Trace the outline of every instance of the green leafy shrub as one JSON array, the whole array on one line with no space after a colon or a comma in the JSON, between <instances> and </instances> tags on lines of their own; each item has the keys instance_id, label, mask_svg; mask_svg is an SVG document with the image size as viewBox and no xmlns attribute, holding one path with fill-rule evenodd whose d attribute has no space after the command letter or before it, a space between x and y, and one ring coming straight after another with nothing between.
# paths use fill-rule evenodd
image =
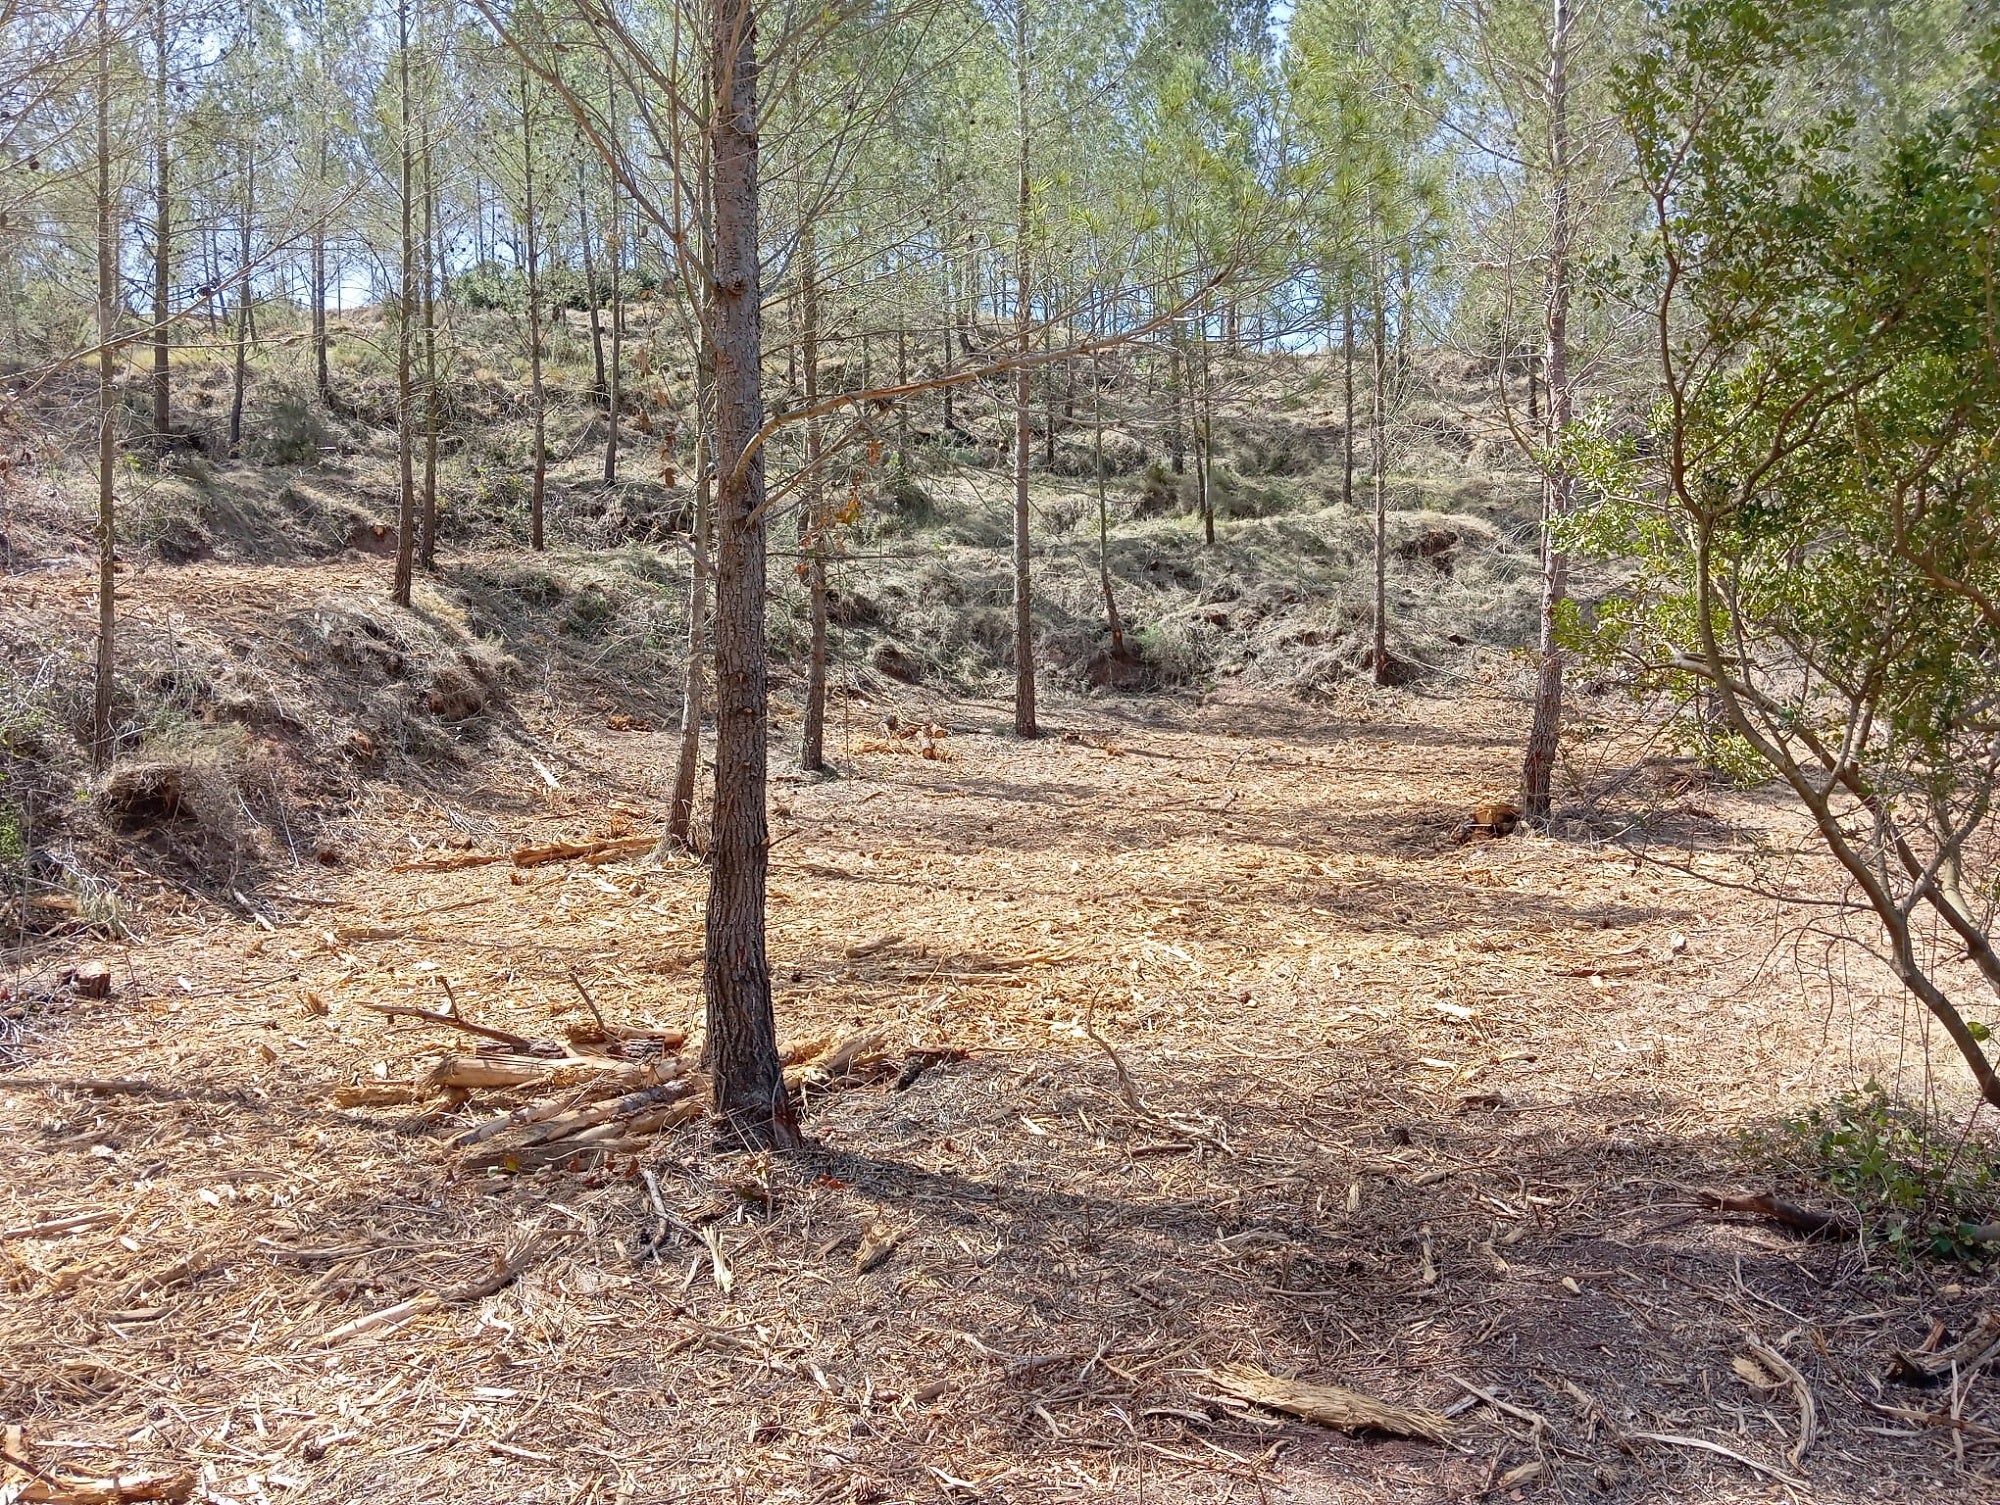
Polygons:
<instances>
[{"instance_id":1,"label":"green leafy shrub","mask_svg":"<svg viewBox=\"0 0 2000 1505\"><path fill-rule=\"evenodd\" d=\"M1924 1256L1977 1263L1993 1256L1995 1208L2000 1204L2000 1166L1991 1147L1965 1137L1947 1142L1923 1114L1895 1100L1873 1079L1859 1089L1783 1123L1766 1147L1778 1161L1803 1170L1855 1206L1868 1238L1885 1245L1901 1259Z\"/></svg>"}]
</instances>

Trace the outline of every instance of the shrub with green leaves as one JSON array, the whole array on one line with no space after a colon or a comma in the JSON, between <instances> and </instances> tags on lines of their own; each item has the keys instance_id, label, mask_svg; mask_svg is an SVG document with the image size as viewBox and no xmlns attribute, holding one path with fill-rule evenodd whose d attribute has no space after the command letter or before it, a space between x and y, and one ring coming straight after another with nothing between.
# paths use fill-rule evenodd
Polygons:
<instances>
[{"instance_id":1,"label":"shrub with green leaves","mask_svg":"<svg viewBox=\"0 0 2000 1505\"><path fill-rule=\"evenodd\" d=\"M1784 1123L1768 1146L1780 1160L1801 1169L1850 1202L1860 1212L1866 1233L1905 1258L1920 1255L1977 1262L1993 1255L1994 1210L2000 1202L2000 1171L1990 1146L1965 1136L1944 1136L1918 1111L1895 1101L1881 1084L1871 1079L1864 1087Z\"/></svg>"},{"instance_id":2,"label":"shrub with green leaves","mask_svg":"<svg viewBox=\"0 0 2000 1505\"><path fill-rule=\"evenodd\" d=\"M1888 140L1863 143L1852 119L1821 111L1796 88L1842 44L1842 8L1831 0L1695 0L1658 11L1647 43L1621 73L1618 99L1653 220L1623 267L1619 297L1651 305L1661 397L1643 439L1579 425L1573 461L1591 493L1572 542L1628 563L1630 586L1569 632L1579 648L1681 698L1691 735L1791 792L1867 920L1849 928L1946 1030L1987 1102L2000 1106L2000 1079L1963 1007L1964 985L1938 957L1957 954L2000 989L1994 926L2000 899L2000 846L1993 817L2000 753L2000 331L1992 300L2000 279L2000 29L1984 45L1981 77L1952 104Z\"/></svg>"}]
</instances>

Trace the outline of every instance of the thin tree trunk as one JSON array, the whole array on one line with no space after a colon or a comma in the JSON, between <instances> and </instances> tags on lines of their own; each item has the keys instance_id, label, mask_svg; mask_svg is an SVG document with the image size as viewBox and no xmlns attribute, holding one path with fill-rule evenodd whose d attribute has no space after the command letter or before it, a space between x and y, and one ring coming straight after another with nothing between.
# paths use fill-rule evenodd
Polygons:
<instances>
[{"instance_id":1,"label":"thin tree trunk","mask_svg":"<svg viewBox=\"0 0 2000 1505\"><path fill-rule=\"evenodd\" d=\"M228 434L228 453L234 457L240 449L247 385L247 350L251 335L252 279L252 221L255 199L256 159L253 148L245 158L244 200L239 221L239 271L241 279L237 289L232 396Z\"/></svg>"},{"instance_id":2,"label":"thin tree trunk","mask_svg":"<svg viewBox=\"0 0 2000 1505\"><path fill-rule=\"evenodd\" d=\"M1386 523L1387 501L1386 466L1387 369L1386 290L1384 273L1378 248L1373 269L1373 351L1371 423L1371 462L1374 510L1373 564L1374 580L1372 666L1374 683L1380 686L1390 683L1386 614Z\"/></svg>"},{"instance_id":3,"label":"thin tree trunk","mask_svg":"<svg viewBox=\"0 0 2000 1505\"><path fill-rule=\"evenodd\" d=\"M1168 438L1172 473L1177 476L1184 474L1186 466L1186 440L1182 414L1185 364L1179 322L1175 319L1169 330L1167 395L1170 406Z\"/></svg>"},{"instance_id":4,"label":"thin tree trunk","mask_svg":"<svg viewBox=\"0 0 2000 1505\"><path fill-rule=\"evenodd\" d=\"M111 144L109 111L111 39L106 0L97 0L96 139L97 157L97 334L99 346L97 407L98 533L98 627L92 723L92 765L101 770L109 764L113 752L112 699L115 653L115 474L117 447L115 424L114 359L118 287L118 252L111 178Z\"/></svg>"},{"instance_id":5,"label":"thin tree trunk","mask_svg":"<svg viewBox=\"0 0 2000 1505\"><path fill-rule=\"evenodd\" d=\"M1205 303L1198 328L1200 339L1195 385L1191 400L1194 406L1197 476L1200 512L1206 546L1213 547L1216 542L1215 522L1212 489L1212 406L1208 319Z\"/></svg>"},{"instance_id":6,"label":"thin tree trunk","mask_svg":"<svg viewBox=\"0 0 2000 1505\"><path fill-rule=\"evenodd\" d=\"M595 377L593 396L601 403L609 398L602 324L600 316L595 260L592 248L592 234L588 211L586 183L583 165L579 160L577 171L578 201L581 249L585 275L585 297L591 334Z\"/></svg>"},{"instance_id":7,"label":"thin tree trunk","mask_svg":"<svg viewBox=\"0 0 2000 1505\"><path fill-rule=\"evenodd\" d=\"M534 137L534 120L531 107L528 74L524 66L520 76L525 200L524 231L526 256L532 419L533 423L530 516L531 548L538 553L545 549L545 505L547 465L546 420L538 249Z\"/></svg>"},{"instance_id":8,"label":"thin tree trunk","mask_svg":"<svg viewBox=\"0 0 2000 1505\"><path fill-rule=\"evenodd\" d=\"M440 273L436 231L436 195L433 176L432 148L427 128L423 164L423 270L422 291L424 386L424 457L421 505L421 567L427 572L437 571L438 517L437 480L439 448L439 390L437 374L436 286Z\"/></svg>"},{"instance_id":9,"label":"thin tree trunk","mask_svg":"<svg viewBox=\"0 0 2000 1505\"><path fill-rule=\"evenodd\" d=\"M714 203L713 296L717 492L716 601L716 769L704 967L707 1025L704 1059L712 1077L716 1122L722 1138L750 1146L790 1149L804 1144L778 1056L765 935L768 844L766 801L768 701L764 607L766 562L763 453L749 446L762 423L757 65L754 0L711 0L715 102L709 114Z\"/></svg>"},{"instance_id":10,"label":"thin tree trunk","mask_svg":"<svg viewBox=\"0 0 2000 1505\"><path fill-rule=\"evenodd\" d=\"M1571 417L1567 338L1570 291L1569 253L1573 238L1569 181L1570 147L1567 113L1567 62L1571 39L1570 0L1554 0L1553 32L1548 87L1553 194L1546 309L1547 442L1549 453L1543 486L1542 577L1536 681L1531 726L1524 751L1522 782L1523 813L1531 819L1546 820L1551 809L1553 772L1559 741L1565 656L1558 636L1558 621L1566 595L1568 560L1556 541L1556 527L1570 510L1575 483L1559 450Z\"/></svg>"},{"instance_id":11,"label":"thin tree trunk","mask_svg":"<svg viewBox=\"0 0 2000 1505\"><path fill-rule=\"evenodd\" d=\"M899 470L906 471L909 464L909 403L905 401L896 403L897 458ZM897 334L897 385L906 386L910 379L909 373L907 327L899 310Z\"/></svg>"},{"instance_id":12,"label":"thin tree trunk","mask_svg":"<svg viewBox=\"0 0 2000 1505\"><path fill-rule=\"evenodd\" d=\"M156 63L155 88L155 209L152 305L153 331L152 394L152 426L156 442L164 444L171 431L170 296L172 214L168 122L167 0L154 0L153 13Z\"/></svg>"},{"instance_id":13,"label":"thin tree trunk","mask_svg":"<svg viewBox=\"0 0 2000 1505\"><path fill-rule=\"evenodd\" d=\"M603 470L604 480L608 483L617 480L620 425L623 325L622 282L623 234L618 197L617 174L612 172L609 181L610 220L607 241L610 258L610 276L612 309L608 391L608 425ZM618 139L614 89L610 95L611 140Z\"/></svg>"},{"instance_id":14,"label":"thin tree trunk","mask_svg":"<svg viewBox=\"0 0 2000 1505\"><path fill-rule=\"evenodd\" d=\"M800 769L806 773L824 772L824 731L828 672L827 531L829 523L820 468L822 437L818 419L805 420L805 477L801 492L801 538L807 569L811 636L800 748ZM818 298L815 233L810 220L802 226L799 249L801 276L799 298L800 324L799 352L803 368L803 402L808 409L818 402Z\"/></svg>"},{"instance_id":15,"label":"thin tree trunk","mask_svg":"<svg viewBox=\"0 0 2000 1505\"><path fill-rule=\"evenodd\" d=\"M400 0L398 11L398 91L400 155L400 254L397 323L397 399L399 498L397 543L391 597L398 606L411 606L415 554L416 490L414 474L415 420L412 375L412 310L416 295L416 247L414 229L415 170L409 75L409 0Z\"/></svg>"},{"instance_id":16,"label":"thin tree trunk","mask_svg":"<svg viewBox=\"0 0 2000 1505\"><path fill-rule=\"evenodd\" d=\"M1026 4L1015 4L1017 111L1017 192L1015 318L1015 348L1018 362L1014 375L1015 426L1013 452L1014 509L1013 524L1014 572L1015 733L1024 739L1037 737L1035 664L1032 616L1029 486L1031 373L1028 363L1031 341L1030 235L1031 189L1028 126L1028 45Z\"/></svg>"},{"instance_id":17,"label":"thin tree trunk","mask_svg":"<svg viewBox=\"0 0 2000 1505\"><path fill-rule=\"evenodd\" d=\"M1354 429L1356 409L1355 392L1355 341L1354 336L1355 304L1350 282L1347 292L1343 324L1344 406L1343 451L1343 502L1347 509L1352 510L1354 502L1355 455Z\"/></svg>"},{"instance_id":18,"label":"thin tree trunk","mask_svg":"<svg viewBox=\"0 0 2000 1505\"><path fill-rule=\"evenodd\" d=\"M1114 661L1122 661L1126 655L1123 623L1117 606L1108 559L1108 505L1103 444L1102 376L1099 353L1093 350L1091 358L1095 485L1098 517L1100 583L1111 641L1111 654Z\"/></svg>"},{"instance_id":19,"label":"thin tree trunk","mask_svg":"<svg viewBox=\"0 0 2000 1505\"><path fill-rule=\"evenodd\" d=\"M676 771L668 819L668 841L684 849L689 847L693 820L694 791L699 771L709 611L712 511L709 410L711 381L707 372L712 362L702 341L706 338L697 332L696 381L697 422L693 450L696 498L688 609L688 651L683 680L683 709Z\"/></svg>"},{"instance_id":20,"label":"thin tree trunk","mask_svg":"<svg viewBox=\"0 0 2000 1505\"><path fill-rule=\"evenodd\" d=\"M954 320L956 308L950 258L941 258L942 304L942 373L947 379L953 374L954 352ZM940 440L947 443L955 427L954 402L955 385L947 380L941 389L942 430Z\"/></svg>"},{"instance_id":21,"label":"thin tree trunk","mask_svg":"<svg viewBox=\"0 0 2000 1505\"><path fill-rule=\"evenodd\" d=\"M310 280L311 284L311 343L316 397L323 406L332 403L328 342L328 327L325 307L327 292L327 259L324 219L316 219L312 231ZM324 180L324 162L322 162L322 184Z\"/></svg>"}]
</instances>

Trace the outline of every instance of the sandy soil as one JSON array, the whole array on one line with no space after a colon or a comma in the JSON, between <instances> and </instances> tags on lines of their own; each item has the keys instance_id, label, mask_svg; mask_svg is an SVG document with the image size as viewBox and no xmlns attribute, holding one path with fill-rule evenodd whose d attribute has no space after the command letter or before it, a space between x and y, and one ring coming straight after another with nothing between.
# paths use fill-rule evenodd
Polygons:
<instances>
[{"instance_id":1,"label":"sandy soil","mask_svg":"<svg viewBox=\"0 0 2000 1505\"><path fill-rule=\"evenodd\" d=\"M951 726L942 762L879 747L881 702L836 710L838 779L775 784L771 938L784 1036L884 1026L894 1046L966 1050L902 1089L878 1080L812 1104L813 1152L787 1163L711 1153L697 1124L585 1172L467 1173L447 1140L507 1098L431 1110L334 1107L341 1084L413 1082L463 1036L359 1006L456 1002L468 1019L538 1037L587 1018L571 968L614 1022L695 1025L704 872L689 860L394 872L412 858L651 829L672 764L670 731L610 731L596 704L544 704L464 771L367 783L336 869L282 860L234 909L154 898L131 941L34 953L16 975L0 1071L0 1417L23 1424L44 1468L195 1470L206 1498L236 1501L1252 1501L1991 1499L2000 1400L1986 1383L1927 1393L1880 1380L1890 1350L1969 1325L1995 1288L1951 1268L1908 1270L1701 1206L1698 1188L1756 1186L1736 1137L1895 1063L1896 1037L1865 1028L1882 981L1829 971L1764 899L1707 880L1745 877L1777 813L1742 795L1649 795L1656 822L1643 850L1581 835L1451 843L1473 800L1510 785L1518 728L1503 702L1404 695L1317 708L1250 696L1057 704L1045 741L1013 742L1000 705L926 702L913 691L894 709ZM1237 1360L1451 1413L1447 1443L1349 1436L1225 1401L1208 1371ZM1819 1435L1801 1458L1796 1398L1751 1388L1731 1367L1752 1337L1782 1352L1810 1387ZM518 1280L329 1346L330 1331L423 1294L460 1290L526 1249ZM100 954L114 964L110 1000L72 998L60 969ZM858 1274L855 1250L872 1224L900 1236L890 1259ZM1964 1418L1960 1429L1885 1415L1870 1402Z\"/></svg>"}]
</instances>

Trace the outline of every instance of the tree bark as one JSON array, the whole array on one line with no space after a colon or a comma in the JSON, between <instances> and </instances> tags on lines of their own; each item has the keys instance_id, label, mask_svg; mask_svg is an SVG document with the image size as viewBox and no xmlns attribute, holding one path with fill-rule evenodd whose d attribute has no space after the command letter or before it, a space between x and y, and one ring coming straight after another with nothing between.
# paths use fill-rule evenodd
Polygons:
<instances>
[{"instance_id":1,"label":"tree bark","mask_svg":"<svg viewBox=\"0 0 2000 1505\"><path fill-rule=\"evenodd\" d=\"M592 234L588 211L586 182L583 164L580 159L577 166L577 185L581 250L585 275L585 297L591 334L595 377L593 395L600 402L608 400L608 386L602 325L600 316L595 257L592 248Z\"/></svg>"},{"instance_id":2,"label":"tree bark","mask_svg":"<svg viewBox=\"0 0 2000 1505\"><path fill-rule=\"evenodd\" d=\"M252 224L255 202L256 158L253 146L245 157L244 195L238 226L239 273L241 279L237 288L232 395L228 431L228 452L233 458L240 448L247 387L247 352L251 330L252 278Z\"/></svg>"},{"instance_id":3,"label":"tree bark","mask_svg":"<svg viewBox=\"0 0 2000 1505\"><path fill-rule=\"evenodd\" d=\"M820 473L822 436L818 418L809 418L804 428L805 477L801 490L800 530L809 588L810 640L799 762L803 773L824 772L824 731L828 671L827 532L829 524L823 478ZM818 403L818 296L815 234L810 222L802 226L800 244L800 351L804 405L809 409Z\"/></svg>"},{"instance_id":4,"label":"tree bark","mask_svg":"<svg viewBox=\"0 0 2000 1505\"><path fill-rule=\"evenodd\" d=\"M1354 502L1355 453L1354 432L1356 407L1355 396L1355 354L1354 323L1356 311L1351 282L1347 289L1343 325L1344 389L1343 469L1343 503L1351 512Z\"/></svg>"},{"instance_id":5,"label":"tree bark","mask_svg":"<svg viewBox=\"0 0 2000 1505\"><path fill-rule=\"evenodd\" d=\"M172 230L168 106L167 0L155 0L153 7L155 58L155 208L152 302L153 336L152 365L152 427L156 443L164 444L171 431L171 285L171 236Z\"/></svg>"},{"instance_id":6,"label":"tree bark","mask_svg":"<svg viewBox=\"0 0 2000 1505\"><path fill-rule=\"evenodd\" d=\"M1565 658L1557 627L1567 592L1568 559L1557 542L1556 530L1571 508L1575 483L1559 450L1571 417L1572 398L1568 369L1567 326L1571 293L1569 259L1574 233L1569 186L1570 144L1567 114L1567 63L1571 40L1570 0L1555 0L1548 84L1552 186L1552 215L1546 291L1546 453L1544 461L1541 598L1533 711L1523 759L1522 802L1524 816L1545 821L1551 810L1553 771L1559 745Z\"/></svg>"},{"instance_id":7,"label":"tree bark","mask_svg":"<svg viewBox=\"0 0 2000 1505\"><path fill-rule=\"evenodd\" d=\"M525 211L524 230L527 283L532 419L533 424L530 508L530 548L539 553L545 549L545 505L547 462L545 390L544 386L535 175L534 124L526 67L520 74Z\"/></svg>"},{"instance_id":8,"label":"tree bark","mask_svg":"<svg viewBox=\"0 0 2000 1505\"><path fill-rule=\"evenodd\" d=\"M1373 369L1371 415L1371 463L1374 511L1373 556L1374 583L1372 661L1373 680L1378 687L1389 683L1386 619L1386 385L1387 367L1386 284L1378 247L1373 268Z\"/></svg>"},{"instance_id":9,"label":"tree bark","mask_svg":"<svg viewBox=\"0 0 2000 1505\"><path fill-rule=\"evenodd\" d=\"M97 402L98 538L98 619L92 724L92 761L99 771L109 764L113 751L112 700L115 647L115 470L117 458L114 358L119 270L114 200L111 181L111 143L109 111L111 39L106 0L96 0L96 18L97 294L98 380Z\"/></svg>"},{"instance_id":10,"label":"tree bark","mask_svg":"<svg viewBox=\"0 0 2000 1505\"><path fill-rule=\"evenodd\" d=\"M609 175L610 223L606 247L610 252L611 327L608 388L608 425L602 478L609 484L617 479L620 425L623 325L622 285L623 233L618 198L618 175L614 172ZM610 122L610 139L615 143L618 131L614 87L608 85L608 107Z\"/></svg>"},{"instance_id":11,"label":"tree bark","mask_svg":"<svg viewBox=\"0 0 2000 1505\"><path fill-rule=\"evenodd\" d=\"M1209 314L1204 303L1198 325L1199 345L1191 405L1193 412L1199 506L1206 546L1213 547L1216 542L1214 510L1211 483L1212 459L1212 396L1210 388Z\"/></svg>"},{"instance_id":12,"label":"tree bark","mask_svg":"<svg viewBox=\"0 0 2000 1505\"><path fill-rule=\"evenodd\" d=\"M1091 357L1092 405L1095 486L1098 518L1099 574L1114 662L1125 658L1124 627L1116 601L1108 559L1108 504L1103 444L1102 374L1099 353L1093 350Z\"/></svg>"},{"instance_id":13,"label":"tree bark","mask_svg":"<svg viewBox=\"0 0 2000 1505\"><path fill-rule=\"evenodd\" d=\"M716 603L716 770L704 968L707 1028L704 1059L712 1075L717 1131L725 1140L751 1147L792 1149L804 1144L777 1050L766 943L767 817L767 652L764 615L766 561L763 460L750 443L762 424L758 124L755 0L711 0L714 100L708 119L714 203L711 327L714 331L717 494Z\"/></svg>"},{"instance_id":14,"label":"tree bark","mask_svg":"<svg viewBox=\"0 0 2000 1505\"><path fill-rule=\"evenodd\" d=\"M436 193L433 178L432 144L429 139L427 120L423 167L423 274L421 295L423 326L424 400L424 457L421 503L421 566L427 573L437 570L438 514L437 482L439 447L439 391L437 373L436 285L441 272L436 237Z\"/></svg>"},{"instance_id":15,"label":"tree bark","mask_svg":"<svg viewBox=\"0 0 2000 1505\"><path fill-rule=\"evenodd\" d=\"M1029 493L1031 372L1027 363L1031 346L1030 216L1032 211L1028 119L1028 32L1025 0L1018 0L1014 9L1017 100L1017 213L1015 247L1015 348L1018 362L1014 375L1015 431L1013 449L1014 514L1013 519L1014 579L1015 733L1024 739L1038 736L1033 632Z\"/></svg>"},{"instance_id":16,"label":"tree bark","mask_svg":"<svg viewBox=\"0 0 2000 1505\"><path fill-rule=\"evenodd\" d=\"M392 582L392 600L404 608L411 606L415 547L416 497L413 460L415 433L412 369L412 309L416 291L416 250L413 221L415 173L409 74L409 0L398 0L398 92L400 155L400 256L398 298L397 395L399 494L397 545Z\"/></svg>"}]
</instances>

